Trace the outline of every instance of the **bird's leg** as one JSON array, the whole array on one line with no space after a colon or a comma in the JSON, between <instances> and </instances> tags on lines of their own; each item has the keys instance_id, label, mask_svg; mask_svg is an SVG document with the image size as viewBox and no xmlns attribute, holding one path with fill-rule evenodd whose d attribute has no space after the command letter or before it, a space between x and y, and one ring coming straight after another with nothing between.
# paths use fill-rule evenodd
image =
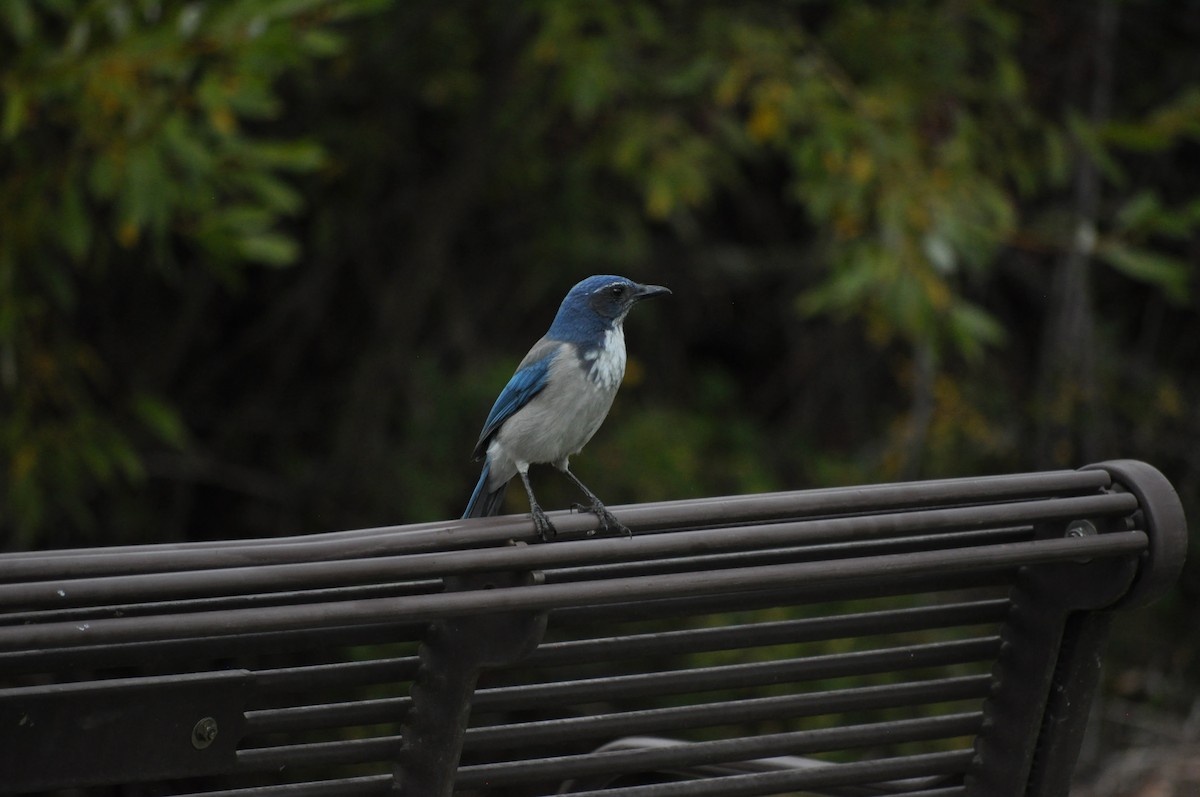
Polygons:
<instances>
[{"instance_id":1,"label":"bird's leg","mask_svg":"<svg viewBox=\"0 0 1200 797\"><path fill-rule=\"evenodd\" d=\"M577 477L564 465L559 469L570 478L588 499L590 505L586 507L579 506L580 509L584 509L596 515L605 531L615 531L632 538L632 531L618 520L603 504L597 496Z\"/></svg>"},{"instance_id":2,"label":"bird's leg","mask_svg":"<svg viewBox=\"0 0 1200 797\"><path fill-rule=\"evenodd\" d=\"M535 527L539 535L544 542L549 542L557 536L557 532L538 502L533 492L527 471L522 469L519 473L526 490Z\"/></svg>"}]
</instances>

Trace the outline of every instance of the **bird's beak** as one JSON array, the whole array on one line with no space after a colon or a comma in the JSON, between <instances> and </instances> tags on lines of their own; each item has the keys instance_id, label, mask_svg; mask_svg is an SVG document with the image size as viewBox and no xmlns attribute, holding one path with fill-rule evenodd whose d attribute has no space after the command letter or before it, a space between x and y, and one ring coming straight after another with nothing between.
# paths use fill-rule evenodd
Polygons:
<instances>
[{"instance_id":1,"label":"bird's beak","mask_svg":"<svg viewBox=\"0 0 1200 797\"><path fill-rule=\"evenodd\" d=\"M634 297L635 301L639 301L656 296L664 295L668 295L672 293L668 288L656 285L638 285Z\"/></svg>"}]
</instances>

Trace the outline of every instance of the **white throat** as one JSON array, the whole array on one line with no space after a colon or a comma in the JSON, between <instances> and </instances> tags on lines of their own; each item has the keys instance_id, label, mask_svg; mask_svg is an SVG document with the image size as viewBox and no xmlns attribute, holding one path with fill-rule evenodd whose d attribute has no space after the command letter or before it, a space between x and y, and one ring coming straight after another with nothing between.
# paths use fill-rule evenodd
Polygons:
<instances>
[{"instance_id":1,"label":"white throat","mask_svg":"<svg viewBox=\"0 0 1200 797\"><path fill-rule=\"evenodd\" d=\"M598 386L606 390L616 390L622 382L626 366L626 350L622 324L618 322L605 332L603 341L597 348L587 353L584 358L590 365L587 373L590 380Z\"/></svg>"}]
</instances>

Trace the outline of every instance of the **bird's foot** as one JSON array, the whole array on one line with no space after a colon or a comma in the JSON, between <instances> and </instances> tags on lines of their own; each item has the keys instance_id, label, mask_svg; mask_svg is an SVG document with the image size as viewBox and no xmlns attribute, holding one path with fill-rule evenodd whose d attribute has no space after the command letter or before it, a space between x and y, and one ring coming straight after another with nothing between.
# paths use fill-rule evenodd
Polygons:
<instances>
[{"instance_id":1,"label":"bird's foot","mask_svg":"<svg viewBox=\"0 0 1200 797\"><path fill-rule=\"evenodd\" d=\"M598 500L589 505L576 504L572 507L578 512L589 512L597 516L602 530L608 532L616 532L627 537L633 537L632 531L622 523ZM594 536L595 531L590 531L587 536Z\"/></svg>"},{"instance_id":2,"label":"bird's foot","mask_svg":"<svg viewBox=\"0 0 1200 797\"><path fill-rule=\"evenodd\" d=\"M540 537L543 542L549 542L553 540L557 537L557 531L540 506L534 505L531 512L535 527Z\"/></svg>"}]
</instances>

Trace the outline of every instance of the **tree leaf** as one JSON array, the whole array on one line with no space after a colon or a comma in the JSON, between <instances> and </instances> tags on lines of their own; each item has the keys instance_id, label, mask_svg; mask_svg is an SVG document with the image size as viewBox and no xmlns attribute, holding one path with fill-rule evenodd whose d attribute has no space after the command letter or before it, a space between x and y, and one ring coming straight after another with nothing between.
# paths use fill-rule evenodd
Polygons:
<instances>
[{"instance_id":1,"label":"tree leaf","mask_svg":"<svg viewBox=\"0 0 1200 797\"><path fill-rule=\"evenodd\" d=\"M1189 264L1184 260L1147 249L1133 247L1114 239L1102 239L1095 252L1105 262L1132 279L1159 287L1168 299L1178 304L1184 303L1188 299Z\"/></svg>"},{"instance_id":2,"label":"tree leaf","mask_svg":"<svg viewBox=\"0 0 1200 797\"><path fill-rule=\"evenodd\" d=\"M275 233L262 233L241 238L237 243L237 250L242 257L269 266L284 266L291 265L297 258L299 251L297 243L292 239L284 235Z\"/></svg>"},{"instance_id":3,"label":"tree leaf","mask_svg":"<svg viewBox=\"0 0 1200 797\"><path fill-rule=\"evenodd\" d=\"M188 432L177 410L164 400L158 397L142 393L133 398L133 410L141 422L161 441L175 448L184 448L189 439Z\"/></svg>"}]
</instances>

